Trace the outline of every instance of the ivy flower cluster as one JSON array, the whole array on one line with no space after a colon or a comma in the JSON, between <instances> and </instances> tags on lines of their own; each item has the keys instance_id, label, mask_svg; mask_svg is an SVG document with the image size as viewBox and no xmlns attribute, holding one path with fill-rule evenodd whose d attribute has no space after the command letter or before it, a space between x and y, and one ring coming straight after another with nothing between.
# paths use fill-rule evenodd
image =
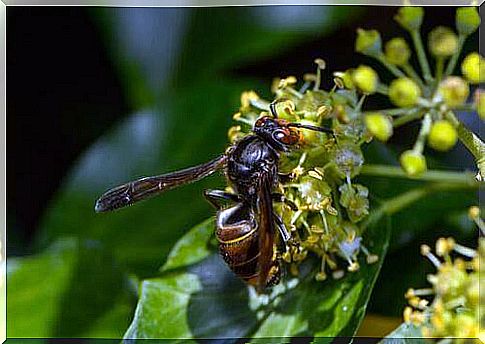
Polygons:
<instances>
[{"instance_id":1,"label":"ivy flower cluster","mask_svg":"<svg viewBox=\"0 0 485 344\"><path fill-rule=\"evenodd\" d=\"M426 144L433 149L439 151L449 151L460 139L474 156L479 170L478 179L482 180L485 176L485 145L479 137L467 129L456 116L456 111L468 111L477 113L485 121L485 90L476 89L472 101L468 102L470 95L470 85L477 85L485 81L485 67L484 58L475 51L465 56L460 65L461 75L452 75L458 62L465 41L480 26L480 17L475 7L458 8L456 12L455 32L452 28L441 26L434 28L428 35L427 48L434 61L434 71L432 72L425 50L420 31L425 11L420 7L401 7L394 19L408 32L415 50L421 73L416 72L411 63L412 50L405 37L395 37L383 44L379 31L358 29L355 44L355 50L380 62L395 77L388 85L383 83L374 69L365 65L336 74L346 88L355 89L364 94L372 94L377 93L385 95L395 107L364 113L364 122L369 133L378 140L385 142L393 135L393 130L409 122L417 120L421 122L421 128L412 148L403 152L400 157L400 164L409 177L418 177L426 171L427 165L423 152Z\"/></svg>"},{"instance_id":2,"label":"ivy flower cluster","mask_svg":"<svg viewBox=\"0 0 485 344\"><path fill-rule=\"evenodd\" d=\"M361 108L364 97L360 97L356 91L339 88L337 84L329 92L321 89L321 74L325 67L324 60L316 59L317 69L315 74L305 75L302 86L298 88L296 78L292 76L273 80L272 90L275 95L274 101L278 117L293 122L316 126L324 126L332 128L334 135L306 130L301 131L303 139L299 148L281 157L280 171L291 176L290 181L282 181L280 192L284 194L287 201L274 206L292 235L292 239L282 254L282 259L290 265L290 272L297 276L299 272L299 265L311 252L317 255L322 263L315 275L316 280L325 280L330 273L333 278L340 278L348 271L355 271L359 269L358 255L362 252L369 264L378 260L377 256L370 253L362 242L362 230L358 224L369 214L368 188L352 181L358 175L364 162L361 145L370 139L361 118ZM261 98L253 90L242 93L240 110L233 117L239 124L230 128L228 134L230 142L235 142L249 133L256 120L261 116L271 116L269 109L270 102Z\"/></svg>"},{"instance_id":3,"label":"ivy flower cluster","mask_svg":"<svg viewBox=\"0 0 485 344\"><path fill-rule=\"evenodd\" d=\"M485 302L485 282L482 277L485 272L485 266L479 262L485 260L485 238L480 236L478 249L474 249L460 245L452 238L440 238L436 243L435 255L431 251L431 247L422 244L421 253L428 258L438 271L428 276L431 287L420 289L409 289L405 296L409 304L404 311L404 321L419 326L424 337L454 338L457 343L474 342L478 337L482 342L485 338L485 332L481 331L485 324L485 319L483 309ZM485 225L480 216L479 207L472 207L469 212L470 218L474 220L480 229L482 235L485 235Z\"/></svg>"}]
</instances>

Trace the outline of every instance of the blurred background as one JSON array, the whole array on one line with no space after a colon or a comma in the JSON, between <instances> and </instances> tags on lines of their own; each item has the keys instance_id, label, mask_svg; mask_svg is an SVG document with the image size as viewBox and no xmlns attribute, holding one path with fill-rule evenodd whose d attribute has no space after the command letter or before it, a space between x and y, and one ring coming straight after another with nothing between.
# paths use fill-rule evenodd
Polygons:
<instances>
[{"instance_id":1,"label":"blurred background","mask_svg":"<svg viewBox=\"0 0 485 344\"><path fill-rule=\"evenodd\" d=\"M274 77L298 76L315 71L314 58L326 59L325 88L333 86L331 74L366 62L391 79L380 66L354 52L355 29L379 29L384 40L406 35L393 20L396 8L381 6L269 6L261 7L183 8L7 7L7 157L8 335L15 337L121 337L130 323L136 301L135 284L138 279L155 276L172 246L183 233L214 213L201 194L204 189L225 184L219 175L166 194L162 197L110 214L94 214L94 200L106 189L142 176L158 174L204 162L222 152L227 147L227 131L238 108L240 93L251 88L267 99L271 99L270 85ZM419 245L450 233L466 244L476 236L473 226L466 219L466 207L478 203L477 195L466 192L431 196L395 217L391 246L368 310L371 314L399 320L405 302L403 295L408 286L426 286L426 271L433 269L419 257ZM371 144L365 157L371 162L397 164L397 153L412 145L417 129L412 123L396 134L388 145ZM455 170L473 169L473 158L459 145L447 154L432 153L431 167ZM367 178L362 181L369 187L373 201L380 201L414 185L418 182ZM454 26L454 8L434 7L426 12L424 35L435 25ZM461 119L478 132L478 117L464 114ZM368 107L387 107L386 100L377 96L368 102ZM478 49L477 33L467 43L463 53Z\"/></svg>"}]
</instances>

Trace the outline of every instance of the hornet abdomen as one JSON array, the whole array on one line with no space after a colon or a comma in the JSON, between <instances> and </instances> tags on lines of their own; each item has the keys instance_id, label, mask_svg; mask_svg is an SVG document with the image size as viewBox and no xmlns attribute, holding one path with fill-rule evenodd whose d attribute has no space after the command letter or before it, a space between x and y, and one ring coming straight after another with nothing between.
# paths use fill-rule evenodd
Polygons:
<instances>
[{"instance_id":1,"label":"hornet abdomen","mask_svg":"<svg viewBox=\"0 0 485 344\"><path fill-rule=\"evenodd\" d=\"M259 273L258 259L260 255L258 225L251 208L246 206L241 202L229 208L221 210L217 213L216 220L216 237L219 243L219 251L224 260L235 274L248 283L254 286L257 286ZM275 256L267 280L267 286L271 286L279 283L280 269L279 264Z\"/></svg>"}]
</instances>

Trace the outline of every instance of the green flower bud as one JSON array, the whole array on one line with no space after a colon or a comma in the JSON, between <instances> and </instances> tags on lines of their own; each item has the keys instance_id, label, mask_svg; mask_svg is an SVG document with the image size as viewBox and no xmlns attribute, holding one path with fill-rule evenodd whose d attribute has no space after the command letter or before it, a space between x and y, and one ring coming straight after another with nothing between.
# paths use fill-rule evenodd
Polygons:
<instances>
[{"instance_id":1,"label":"green flower bud","mask_svg":"<svg viewBox=\"0 0 485 344\"><path fill-rule=\"evenodd\" d=\"M458 138L457 132L454 126L449 122L445 120L439 120L433 124L430 130L428 137L428 142L429 146L438 151L447 151L455 146Z\"/></svg>"},{"instance_id":2,"label":"green flower bud","mask_svg":"<svg viewBox=\"0 0 485 344\"><path fill-rule=\"evenodd\" d=\"M421 95L421 91L418 85L412 80L408 78L399 78L392 81L390 85L388 94L390 99L392 103L400 107L407 107L415 105Z\"/></svg>"},{"instance_id":3,"label":"green flower bud","mask_svg":"<svg viewBox=\"0 0 485 344\"><path fill-rule=\"evenodd\" d=\"M424 12L423 8L419 7L401 7L398 12L394 18L402 27L409 31L419 30L421 26L424 16Z\"/></svg>"},{"instance_id":4,"label":"green flower bud","mask_svg":"<svg viewBox=\"0 0 485 344\"><path fill-rule=\"evenodd\" d=\"M340 142L338 147L333 154L335 154L334 159L337 169L338 174L343 177L350 176L352 179L355 175L359 174L361 169L364 162L364 159L360 146L352 142L348 141L346 142Z\"/></svg>"},{"instance_id":5,"label":"green flower bud","mask_svg":"<svg viewBox=\"0 0 485 344\"><path fill-rule=\"evenodd\" d=\"M478 114L481 119L485 121L485 91L481 90L477 90L475 93L474 100L475 100L475 104Z\"/></svg>"},{"instance_id":6,"label":"green flower bud","mask_svg":"<svg viewBox=\"0 0 485 344\"><path fill-rule=\"evenodd\" d=\"M469 35L474 32L479 28L481 20L478 12L476 7L463 7L457 9L456 14L456 27L459 33L465 35Z\"/></svg>"},{"instance_id":7,"label":"green flower bud","mask_svg":"<svg viewBox=\"0 0 485 344\"><path fill-rule=\"evenodd\" d=\"M375 137L379 140L384 142L388 140L392 136L393 132L393 128L392 123L388 116L381 113L375 112L373 113L369 113L365 115L364 120L366 126L368 131Z\"/></svg>"},{"instance_id":8,"label":"green flower bud","mask_svg":"<svg viewBox=\"0 0 485 344\"><path fill-rule=\"evenodd\" d=\"M417 177L424 173L427 169L426 160L424 156L420 153L412 150L409 150L402 153L400 157L400 162L402 167L406 174L410 177Z\"/></svg>"},{"instance_id":9,"label":"green flower bud","mask_svg":"<svg viewBox=\"0 0 485 344\"><path fill-rule=\"evenodd\" d=\"M466 56L461 65L461 69L462 73L469 82L473 84L477 84L485 81L485 60L477 52L473 52Z\"/></svg>"},{"instance_id":10,"label":"green flower bud","mask_svg":"<svg viewBox=\"0 0 485 344\"><path fill-rule=\"evenodd\" d=\"M363 65L361 65L353 71L352 75L353 83L358 89L364 93L370 94L375 92L377 88L379 82L378 78L378 74L370 67Z\"/></svg>"},{"instance_id":11,"label":"green flower bud","mask_svg":"<svg viewBox=\"0 0 485 344\"><path fill-rule=\"evenodd\" d=\"M382 43L380 35L378 31L374 30L370 30L358 29L357 32L357 37L355 43L355 50L360 53L370 56L379 56L382 52Z\"/></svg>"},{"instance_id":12,"label":"green flower bud","mask_svg":"<svg viewBox=\"0 0 485 344\"><path fill-rule=\"evenodd\" d=\"M458 47L458 40L457 36L454 31L447 27L439 26L431 31L428 37L428 46L430 53L436 57L447 57L453 55L456 51Z\"/></svg>"},{"instance_id":13,"label":"green flower bud","mask_svg":"<svg viewBox=\"0 0 485 344\"><path fill-rule=\"evenodd\" d=\"M439 86L438 91L446 105L450 107L455 107L460 105L464 103L467 99L469 95L469 87L466 81L460 77L454 76L450 76L441 82Z\"/></svg>"},{"instance_id":14,"label":"green flower bud","mask_svg":"<svg viewBox=\"0 0 485 344\"><path fill-rule=\"evenodd\" d=\"M339 189L341 195L340 200L340 204L347 209L347 213L350 220L354 223L356 223L363 219L369 213L368 208L369 210L368 190L365 186L358 184L352 185L346 184L342 184Z\"/></svg>"},{"instance_id":15,"label":"green flower bud","mask_svg":"<svg viewBox=\"0 0 485 344\"><path fill-rule=\"evenodd\" d=\"M394 64L399 66L403 65L407 63L411 55L411 51L405 39L401 38L402 37L398 37L392 39L386 43L385 48L385 55L386 59L389 63Z\"/></svg>"}]
</instances>

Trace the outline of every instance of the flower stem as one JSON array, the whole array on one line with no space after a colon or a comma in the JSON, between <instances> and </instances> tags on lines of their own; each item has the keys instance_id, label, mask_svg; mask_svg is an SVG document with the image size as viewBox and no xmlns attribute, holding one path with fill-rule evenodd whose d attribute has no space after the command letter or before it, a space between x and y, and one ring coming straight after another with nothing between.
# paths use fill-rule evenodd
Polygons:
<instances>
[{"instance_id":1,"label":"flower stem","mask_svg":"<svg viewBox=\"0 0 485 344\"><path fill-rule=\"evenodd\" d=\"M387 86L383 84L379 84L377 87L376 92L387 96L388 94L388 88Z\"/></svg>"},{"instance_id":2,"label":"flower stem","mask_svg":"<svg viewBox=\"0 0 485 344\"><path fill-rule=\"evenodd\" d=\"M444 58L442 57L437 57L436 62L435 81L435 85L438 85L441 80L443 74L444 66Z\"/></svg>"},{"instance_id":3,"label":"flower stem","mask_svg":"<svg viewBox=\"0 0 485 344\"><path fill-rule=\"evenodd\" d=\"M422 122L418 137L413 148L413 151L417 152L422 153L424 149L425 142L431 128L431 122L432 124L431 116L428 112L424 117L424 118Z\"/></svg>"},{"instance_id":4,"label":"flower stem","mask_svg":"<svg viewBox=\"0 0 485 344\"><path fill-rule=\"evenodd\" d=\"M418 109L413 107L410 107L406 108L399 108L383 109L378 111L381 112L389 116L399 116L408 114Z\"/></svg>"},{"instance_id":5,"label":"flower stem","mask_svg":"<svg viewBox=\"0 0 485 344\"><path fill-rule=\"evenodd\" d=\"M466 35L459 35L458 40L458 45L457 49L451 58L448 64L444 75L445 77L452 74L453 72L461 52L463 46L466 39Z\"/></svg>"},{"instance_id":6,"label":"flower stem","mask_svg":"<svg viewBox=\"0 0 485 344\"><path fill-rule=\"evenodd\" d=\"M450 121L455 127L457 131L460 140L466 147L474 157L479 171L479 176L481 181L485 180L485 144L476 134L472 132L467 128L460 122L452 111L448 111L445 115L446 119Z\"/></svg>"},{"instance_id":7,"label":"flower stem","mask_svg":"<svg viewBox=\"0 0 485 344\"><path fill-rule=\"evenodd\" d=\"M427 59L425 51L422 40L420 34L418 30L412 30L414 31L410 31L413 42L418 56L418 58L423 75L425 80L428 84L431 83L432 79L430 68Z\"/></svg>"},{"instance_id":8,"label":"flower stem","mask_svg":"<svg viewBox=\"0 0 485 344\"><path fill-rule=\"evenodd\" d=\"M375 58L388 69L394 76L398 78L405 77L405 74L395 66L386 61L385 56L382 54L379 55Z\"/></svg>"},{"instance_id":9,"label":"flower stem","mask_svg":"<svg viewBox=\"0 0 485 344\"><path fill-rule=\"evenodd\" d=\"M429 170L422 175L416 178L412 178L415 180L435 182L440 182L452 184L459 184L465 186L472 186L477 184L473 174L468 172L457 172L437 170ZM370 176L394 178L400 178L409 179L405 172L398 166L380 165L374 165L371 164L362 166L361 174Z\"/></svg>"},{"instance_id":10,"label":"flower stem","mask_svg":"<svg viewBox=\"0 0 485 344\"><path fill-rule=\"evenodd\" d=\"M400 117L393 121L393 127L396 128L401 126L407 123L420 118L422 117L423 113L422 111L414 110L414 111L407 114L401 117Z\"/></svg>"}]
</instances>

